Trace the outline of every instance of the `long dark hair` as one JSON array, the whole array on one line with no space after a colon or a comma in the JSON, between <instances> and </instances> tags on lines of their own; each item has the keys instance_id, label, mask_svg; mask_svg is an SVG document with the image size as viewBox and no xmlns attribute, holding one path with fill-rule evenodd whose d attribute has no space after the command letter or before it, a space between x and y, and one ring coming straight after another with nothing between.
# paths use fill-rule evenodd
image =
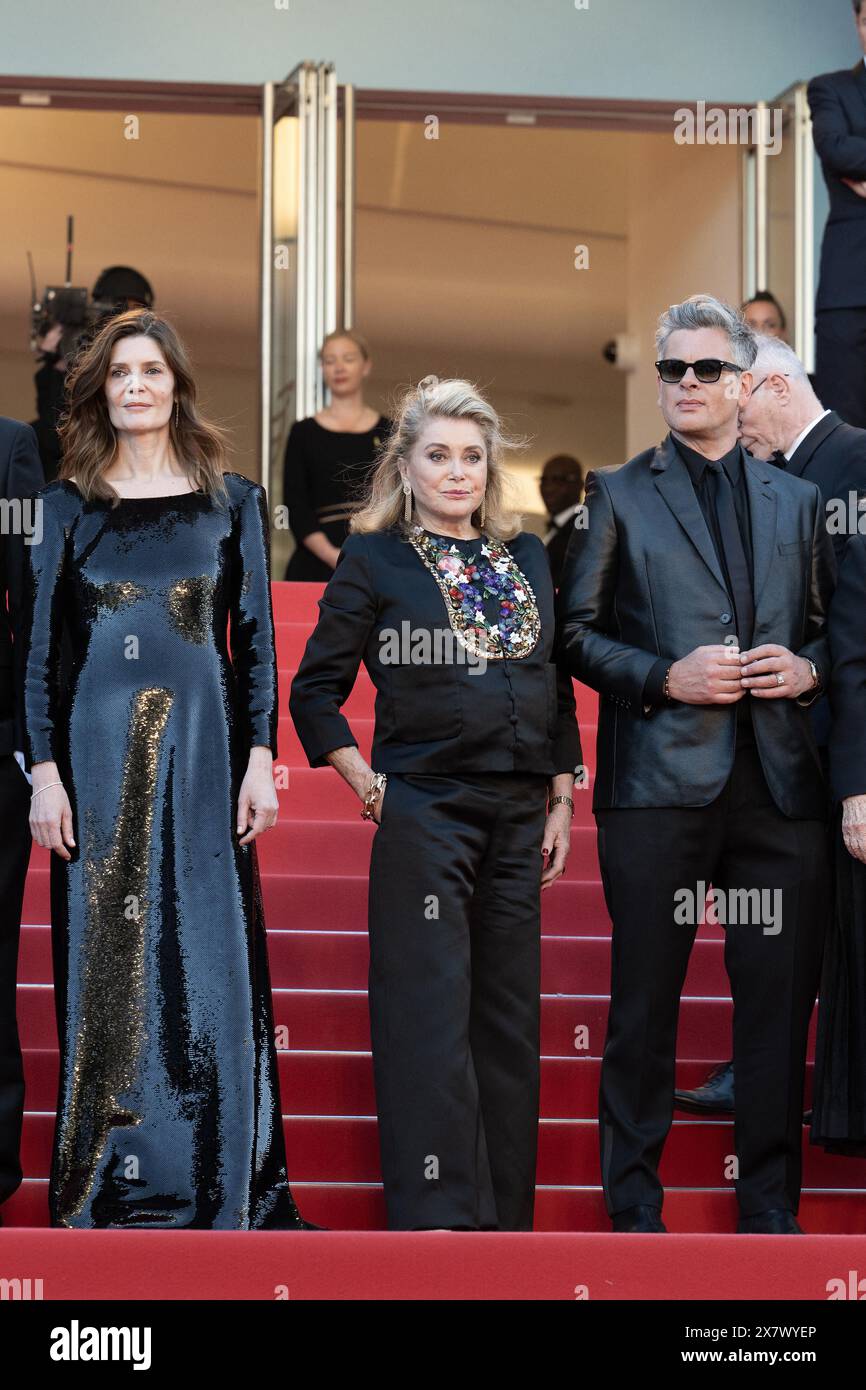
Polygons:
<instances>
[{"instance_id":1,"label":"long dark hair","mask_svg":"<svg viewBox=\"0 0 866 1390\"><path fill-rule=\"evenodd\" d=\"M58 425L63 455L58 477L73 478L84 497L118 501L118 494L102 476L117 453L118 441L109 417L105 388L114 345L124 337L146 336L158 343L175 379L178 424L173 410L169 427L172 450L194 485L212 496L228 497L222 475L227 461L227 436L225 430L201 417L196 404L197 391L188 354L173 326L150 309L134 309L109 318L76 358L66 380L67 405Z\"/></svg>"}]
</instances>

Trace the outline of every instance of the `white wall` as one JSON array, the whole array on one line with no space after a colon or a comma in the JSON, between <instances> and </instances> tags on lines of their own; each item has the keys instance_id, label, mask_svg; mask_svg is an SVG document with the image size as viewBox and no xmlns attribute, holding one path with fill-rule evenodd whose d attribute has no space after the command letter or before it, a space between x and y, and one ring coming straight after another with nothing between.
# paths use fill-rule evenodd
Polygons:
<instances>
[{"instance_id":1,"label":"white wall","mask_svg":"<svg viewBox=\"0 0 866 1390\"><path fill-rule=\"evenodd\" d=\"M773 96L794 81L825 70L853 64L858 53L849 0L434 0L170 0L151 0L137 7L106 0L40 0L39 4L0 0L0 70L17 74L254 83L281 77L303 58L335 61L342 79L367 87L659 99L752 101Z\"/></svg>"},{"instance_id":2,"label":"white wall","mask_svg":"<svg viewBox=\"0 0 866 1390\"><path fill-rule=\"evenodd\" d=\"M628 332L638 340L641 361L638 369L627 377L626 457L630 457L661 439L667 431L657 406L654 337L658 315L671 304L696 293L711 293L734 304L740 303L741 229L739 196L740 149L730 146L681 146L657 135L644 135L631 140L630 200L628 251Z\"/></svg>"},{"instance_id":3,"label":"white wall","mask_svg":"<svg viewBox=\"0 0 866 1390\"><path fill-rule=\"evenodd\" d=\"M259 288L258 121L248 117L149 114L140 141L123 140L121 113L1 108L0 120L0 206L3 210L3 235L0 244L0 414L31 421L35 415L34 360L29 351L30 319L26 250L33 254L39 292L63 282L66 214L74 214L76 238L73 283L92 287L100 271L110 264L130 264L144 272L154 287L157 308L174 323L190 351L204 410L231 431L233 451L230 467L254 476L258 473Z\"/></svg>"}]
</instances>

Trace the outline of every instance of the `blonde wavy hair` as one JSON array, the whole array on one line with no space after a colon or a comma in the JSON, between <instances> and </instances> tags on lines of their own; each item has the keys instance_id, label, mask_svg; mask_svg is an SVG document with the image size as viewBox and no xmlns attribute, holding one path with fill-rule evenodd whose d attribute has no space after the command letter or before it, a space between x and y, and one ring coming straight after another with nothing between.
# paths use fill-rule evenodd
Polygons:
<instances>
[{"instance_id":1,"label":"blonde wavy hair","mask_svg":"<svg viewBox=\"0 0 866 1390\"><path fill-rule=\"evenodd\" d=\"M169 427L172 450L193 483L216 499L228 499L223 476L227 460L227 436L225 430L204 418L198 408L196 386L188 354L173 326L149 309L134 309L109 318L76 357L66 379L66 409L57 426L62 448L61 479L75 478L78 488L87 500L98 498L119 503L119 493L101 476L117 454L118 440L110 420L105 389L114 345L125 337L144 335L157 342L174 377L178 424L173 407Z\"/></svg>"},{"instance_id":2,"label":"blonde wavy hair","mask_svg":"<svg viewBox=\"0 0 866 1390\"><path fill-rule=\"evenodd\" d=\"M371 358L371 353L368 341L361 333L352 328L335 330L327 334L322 341L319 353L320 361L323 357L327 346L334 341L347 340L353 343L359 350L363 358L368 362Z\"/></svg>"},{"instance_id":3,"label":"blonde wavy hair","mask_svg":"<svg viewBox=\"0 0 866 1390\"><path fill-rule=\"evenodd\" d=\"M503 465L506 453L524 448L527 441L506 434L497 413L473 383L462 379L444 379L428 376L401 396L389 413L395 423L372 477L366 494L350 522L352 532L382 531L396 525L408 533L404 515L405 500L400 465L408 459L428 422L434 418L469 420L478 426L484 439L487 457L487 478L484 498L485 518L481 528L478 509L472 515L473 524L493 539L510 540L520 531L522 519L509 500L510 483Z\"/></svg>"}]
</instances>

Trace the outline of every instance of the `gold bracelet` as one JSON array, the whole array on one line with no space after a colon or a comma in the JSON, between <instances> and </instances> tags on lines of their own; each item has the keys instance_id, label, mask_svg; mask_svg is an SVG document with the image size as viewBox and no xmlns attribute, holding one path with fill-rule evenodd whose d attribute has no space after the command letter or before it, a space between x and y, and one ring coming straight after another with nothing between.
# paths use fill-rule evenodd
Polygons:
<instances>
[{"instance_id":1,"label":"gold bracelet","mask_svg":"<svg viewBox=\"0 0 866 1390\"><path fill-rule=\"evenodd\" d=\"M570 806L572 818L574 814L574 804L573 799L565 795L557 795L549 799L548 806L549 811L555 804L565 804Z\"/></svg>"},{"instance_id":2,"label":"gold bracelet","mask_svg":"<svg viewBox=\"0 0 866 1390\"><path fill-rule=\"evenodd\" d=\"M364 799L364 807L360 814L363 819L373 820L373 810L376 802L384 790L387 780L386 774L380 772L374 774L370 786Z\"/></svg>"}]
</instances>

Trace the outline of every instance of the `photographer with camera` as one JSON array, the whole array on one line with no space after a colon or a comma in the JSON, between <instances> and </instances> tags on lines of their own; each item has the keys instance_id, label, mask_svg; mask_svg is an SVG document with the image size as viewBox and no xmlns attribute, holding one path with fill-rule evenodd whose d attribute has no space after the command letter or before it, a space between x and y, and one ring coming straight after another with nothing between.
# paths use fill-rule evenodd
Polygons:
<instances>
[{"instance_id":1,"label":"photographer with camera","mask_svg":"<svg viewBox=\"0 0 866 1390\"><path fill-rule=\"evenodd\" d=\"M43 305L39 307L40 319L36 333L36 346L41 355L41 363L35 375L37 402L37 418L31 422L36 434L46 482L57 477L62 456L56 424L65 406L65 382L70 359L88 343L105 320L127 310L142 307L151 308L155 301L153 289L144 275L128 266L112 266L102 271L93 288L91 304L86 302L86 291L67 288L47 291Z\"/></svg>"}]
</instances>

